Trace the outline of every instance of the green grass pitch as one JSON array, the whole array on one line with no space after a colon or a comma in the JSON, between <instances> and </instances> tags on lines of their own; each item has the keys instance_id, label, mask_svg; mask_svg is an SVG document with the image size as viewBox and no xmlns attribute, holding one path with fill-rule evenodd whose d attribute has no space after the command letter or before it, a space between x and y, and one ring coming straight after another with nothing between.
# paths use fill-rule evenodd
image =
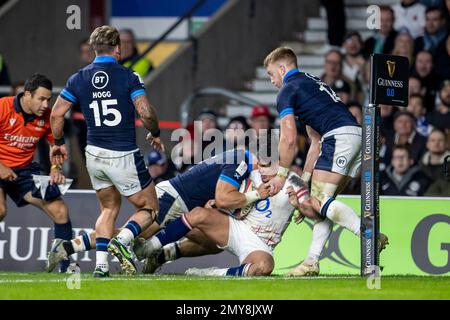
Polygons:
<instances>
[{"instance_id":1,"label":"green grass pitch","mask_svg":"<svg viewBox=\"0 0 450 320\"><path fill-rule=\"evenodd\" d=\"M381 289L367 289L366 280L355 276L326 276L314 278L287 278L279 276L247 278L225 278L193 277L174 275L138 275L131 277L116 275L108 279L94 279L91 274L84 273L80 275L80 288L68 289L76 283L68 279L69 275L38 273L16 273L2 272L0 276L0 299L152 299L175 300L184 299L201 300L218 299L222 300L261 299L278 300L335 299L450 299L450 277L390 276L381 277Z\"/></svg>"}]
</instances>

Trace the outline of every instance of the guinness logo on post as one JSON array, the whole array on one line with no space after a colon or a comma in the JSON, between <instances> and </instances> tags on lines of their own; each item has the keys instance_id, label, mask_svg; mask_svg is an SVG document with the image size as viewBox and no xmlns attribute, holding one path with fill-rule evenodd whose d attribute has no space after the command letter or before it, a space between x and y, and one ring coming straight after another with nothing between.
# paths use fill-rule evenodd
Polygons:
<instances>
[{"instance_id":1,"label":"guinness logo on post","mask_svg":"<svg viewBox=\"0 0 450 320\"><path fill-rule=\"evenodd\" d=\"M395 61L387 60L386 63L387 64L389 77L391 77L392 78L395 72L395 68L396 64Z\"/></svg>"},{"instance_id":2,"label":"guinness logo on post","mask_svg":"<svg viewBox=\"0 0 450 320\"><path fill-rule=\"evenodd\" d=\"M370 103L375 105L384 104L396 106L405 107L408 105L408 87L409 65L409 61L406 57L400 56L380 54L371 54L371 86Z\"/></svg>"}]
</instances>

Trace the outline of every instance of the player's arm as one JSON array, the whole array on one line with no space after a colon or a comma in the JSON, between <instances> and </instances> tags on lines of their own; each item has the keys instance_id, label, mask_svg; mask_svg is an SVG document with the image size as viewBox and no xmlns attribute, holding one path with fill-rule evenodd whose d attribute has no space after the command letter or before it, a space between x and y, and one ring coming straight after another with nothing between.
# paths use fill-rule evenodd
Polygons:
<instances>
[{"instance_id":1,"label":"player's arm","mask_svg":"<svg viewBox=\"0 0 450 320\"><path fill-rule=\"evenodd\" d=\"M63 184L65 181L65 176L63 175L62 166L53 162L52 163L50 170L50 184ZM52 159L52 152L55 145L54 144L54 138L50 128L49 128L47 133L46 138L49 144L49 148L50 152L49 157L50 155L50 159Z\"/></svg>"},{"instance_id":2,"label":"player's arm","mask_svg":"<svg viewBox=\"0 0 450 320\"><path fill-rule=\"evenodd\" d=\"M164 151L164 146L161 142L160 138L160 134L159 123L155 108L151 105L148 99L145 94L140 94L142 95L137 96L133 101L135 107L145 128L150 131L150 135L146 137L150 142L152 146L163 151Z\"/></svg>"},{"instance_id":3,"label":"player's arm","mask_svg":"<svg viewBox=\"0 0 450 320\"><path fill-rule=\"evenodd\" d=\"M215 205L219 208L224 208L232 210L245 207L249 204L261 199L267 198L269 195L269 184L263 184L256 190L245 193L245 194L238 191L239 185L235 180L234 182L231 178L225 177L227 178L221 177L217 183L216 188Z\"/></svg>"},{"instance_id":4,"label":"player's arm","mask_svg":"<svg viewBox=\"0 0 450 320\"><path fill-rule=\"evenodd\" d=\"M65 143L63 135L64 123L64 118L65 114L69 111L73 103L65 99L60 96L59 95L52 109L50 117L50 122L53 136L55 141L53 146L52 146L50 155L51 157L51 161L53 165L62 165L63 161L67 160L68 154Z\"/></svg>"},{"instance_id":5,"label":"player's arm","mask_svg":"<svg viewBox=\"0 0 450 320\"><path fill-rule=\"evenodd\" d=\"M17 175L10 167L6 165L1 161L0 162L0 178L1 180L12 181L16 179ZM5 115L5 109L7 108L0 107L0 132L6 132L6 130L3 123L7 121L7 117Z\"/></svg>"},{"instance_id":6,"label":"player's arm","mask_svg":"<svg viewBox=\"0 0 450 320\"><path fill-rule=\"evenodd\" d=\"M321 137L319 133L318 133L313 129L309 126L306 126L306 130L309 138L310 138L311 142L306 159L303 171L302 178L307 184L311 177L314 168L314 164L315 164L319 156L320 152L320 141Z\"/></svg>"},{"instance_id":7,"label":"player's arm","mask_svg":"<svg viewBox=\"0 0 450 320\"><path fill-rule=\"evenodd\" d=\"M271 194L273 195L279 192L282 188L285 182L291 165L295 156L295 147L297 135L297 130L295 120L293 113L288 113L290 114L283 115L280 122L280 130L279 153L279 169L276 177L269 182L272 187Z\"/></svg>"},{"instance_id":8,"label":"player's arm","mask_svg":"<svg viewBox=\"0 0 450 320\"><path fill-rule=\"evenodd\" d=\"M283 117L280 122L280 136L279 149L280 159L279 166L289 169L294 159L295 155L295 147L297 135L297 130L294 115L290 114Z\"/></svg>"}]
</instances>

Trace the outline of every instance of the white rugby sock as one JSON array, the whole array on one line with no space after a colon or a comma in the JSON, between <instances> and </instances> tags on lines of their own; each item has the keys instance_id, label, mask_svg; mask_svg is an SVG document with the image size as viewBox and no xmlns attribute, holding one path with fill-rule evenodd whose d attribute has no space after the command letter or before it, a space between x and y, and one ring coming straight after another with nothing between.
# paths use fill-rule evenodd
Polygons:
<instances>
[{"instance_id":1,"label":"white rugby sock","mask_svg":"<svg viewBox=\"0 0 450 320\"><path fill-rule=\"evenodd\" d=\"M134 239L134 235L132 231L131 230L127 228L123 228L116 237L120 242L122 244L126 246L130 244L130 242Z\"/></svg>"},{"instance_id":2,"label":"white rugby sock","mask_svg":"<svg viewBox=\"0 0 450 320\"><path fill-rule=\"evenodd\" d=\"M177 253L177 245L178 241L174 243L171 243L163 247L163 250L166 262L167 261L172 261L178 259L179 257Z\"/></svg>"},{"instance_id":3,"label":"white rugby sock","mask_svg":"<svg viewBox=\"0 0 450 320\"><path fill-rule=\"evenodd\" d=\"M106 251L96 251L96 268L100 268L101 270L105 272L109 271L108 258L108 252Z\"/></svg>"},{"instance_id":4,"label":"white rugby sock","mask_svg":"<svg viewBox=\"0 0 450 320\"><path fill-rule=\"evenodd\" d=\"M328 240L333 228L333 222L328 219L323 220L325 221L316 222L313 228L312 236L312 240L307 258L305 260L306 263L311 264L318 262L322 253L326 243Z\"/></svg>"},{"instance_id":5,"label":"white rugby sock","mask_svg":"<svg viewBox=\"0 0 450 320\"><path fill-rule=\"evenodd\" d=\"M344 227L349 230L356 235L360 237L360 219L352 208L341 202L332 198L328 198L322 205L320 214L324 217L324 215L332 221Z\"/></svg>"},{"instance_id":6,"label":"white rugby sock","mask_svg":"<svg viewBox=\"0 0 450 320\"><path fill-rule=\"evenodd\" d=\"M86 251L86 248L83 240L83 236L81 235L71 240L72 245L75 253Z\"/></svg>"},{"instance_id":7,"label":"white rugby sock","mask_svg":"<svg viewBox=\"0 0 450 320\"><path fill-rule=\"evenodd\" d=\"M207 271L203 274L205 275L212 276L226 276L227 274L228 268L207 268L203 270Z\"/></svg>"},{"instance_id":8,"label":"white rugby sock","mask_svg":"<svg viewBox=\"0 0 450 320\"><path fill-rule=\"evenodd\" d=\"M148 240L146 241L149 241L151 245L151 247L155 249L156 250L161 249L163 247L161 243L161 242L157 236L154 236L152 237Z\"/></svg>"}]
</instances>

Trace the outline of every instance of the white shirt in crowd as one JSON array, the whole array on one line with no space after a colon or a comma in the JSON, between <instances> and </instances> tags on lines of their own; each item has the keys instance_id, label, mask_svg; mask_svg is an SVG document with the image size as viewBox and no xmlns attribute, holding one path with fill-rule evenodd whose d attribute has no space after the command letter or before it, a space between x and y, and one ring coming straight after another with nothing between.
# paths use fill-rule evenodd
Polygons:
<instances>
[{"instance_id":1,"label":"white shirt in crowd","mask_svg":"<svg viewBox=\"0 0 450 320\"><path fill-rule=\"evenodd\" d=\"M411 35L414 39L424 34L425 21L426 19L425 15L426 7L420 3L416 3L412 6L404 7L399 3L392 6L395 16L394 30L401 31L407 29Z\"/></svg>"}]
</instances>

